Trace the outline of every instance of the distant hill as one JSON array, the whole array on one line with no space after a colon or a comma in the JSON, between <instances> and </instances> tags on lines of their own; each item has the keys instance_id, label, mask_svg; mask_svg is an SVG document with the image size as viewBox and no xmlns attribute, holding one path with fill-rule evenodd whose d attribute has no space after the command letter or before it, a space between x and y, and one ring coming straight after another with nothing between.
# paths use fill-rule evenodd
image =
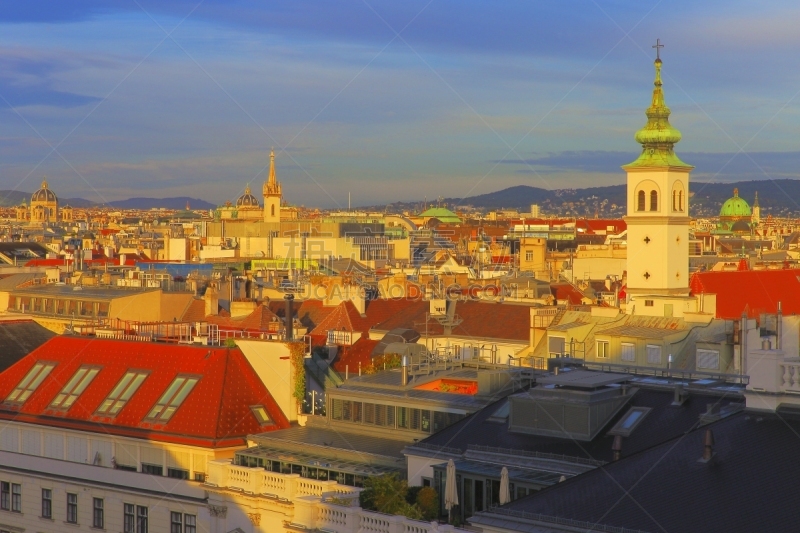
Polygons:
<instances>
[{"instance_id":1,"label":"distant hill","mask_svg":"<svg viewBox=\"0 0 800 533\"><path fill-rule=\"evenodd\" d=\"M0 207L6 207L19 205L23 200L29 204L32 193L22 191L0 190ZM96 204L95 203L81 198L60 198L59 201L64 205L69 205L73 207L88 207Z\"/></svg>"},{"instance_id":2,"label":"distant hill","mask_svg":"<svg viewBox=\"0 0 800 533\"><path fill-rule=\"evenodd\" d=\"M154 208L161 208L178 210L186 208L187 202L191 209L195 210L199 209L204 210L212 209L217 206L203 200L187 197L173 197L160 199L156 198L137 197L125 200L109 202L109 205L121 209L135 209L144 210Z\"/></svg>"},{"instance_id":3,"label":"distant hill","mask_svg":"<svg viewBox=\"0 0 800 533\"><path fill-rule=\"evenodd\" d=\"M145 210L153 208L160 208L180 210L186 208L187 201L192 209L208 210L217 207L213 204L199 199L187 197L153 198L136 197L125 200L110 202L106 205L120 209L136 209ZM29 204L32 193L22 191L0 190L0 207L17 206L23 201ZM68 205L81 208L102 205L98 202L94 202L81 198L59 198L61 205Z\"/></svg>"},{"instance_id":4,"label":"distant hill","mask_svg":"<svg viewBox=\"0 0 800 533\"><path fill-rule=\"evenodd\" d=\"M626 184L609 186L574 189L551 190L521 185L490 193L464 198L447 198L442 201L450 207L470 207L484 210L503 209L516 209L526 213L532 204L538 204L545 214L584 216L592 216L596 213L602 216L621 216L625 215ZM690 211L693 216L717 216L723 203L732 196L734 188L738 188L740 195L752 206L757 190L763 217L770 213L776 216L800 216L800 180L788 179L756 180L727 183L712 183L692 182L690 186ZM405 202L386 205L388 211L419 210L422 202Z\"/></svg>"}]
</instances>

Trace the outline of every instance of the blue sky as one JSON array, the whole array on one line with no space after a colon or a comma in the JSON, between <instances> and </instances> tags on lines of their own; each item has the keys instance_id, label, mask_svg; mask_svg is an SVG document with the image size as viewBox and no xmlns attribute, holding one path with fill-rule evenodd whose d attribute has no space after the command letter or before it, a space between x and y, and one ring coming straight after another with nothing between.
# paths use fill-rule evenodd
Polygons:
<instances>
[{"instance_id":1,"label":"blue sky","mask_svg":"<svg viewBox=\"0 0 800 533\"><path fill-rule=\"evenodd\" d=\"M219 203L237 198L247 183L263 183L270 146L276 147L279 175L288 201L299 205L344 206L350 192L354 205L480 194L523 183L552 189L624 183L620 166L634 159L639 151L632 134L643 125L652 85L654 38L662 39L666 98L684 140L677 147L682 159L696 165L695 182L798 177L800 162L797 131L800 124L800 36L794 28L800 9L796 3L648 1L479 2L471 0L202 1L0 1L0 189L34 190L44 174L59 195L102 201L138 196L193 196Z\"/></svg>"}]
</instances>

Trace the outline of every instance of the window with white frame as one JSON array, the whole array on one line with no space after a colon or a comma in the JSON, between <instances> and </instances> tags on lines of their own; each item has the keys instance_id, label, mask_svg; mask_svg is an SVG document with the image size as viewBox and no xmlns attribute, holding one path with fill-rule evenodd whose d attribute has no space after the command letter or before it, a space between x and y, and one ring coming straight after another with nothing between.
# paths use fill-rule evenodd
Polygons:
<instances>
[{"instance_id":1,"label":"window with white frame","mask_svg":"<svg viewBox=\"0 0 800 533\"><path fill-rule=\"evenodd\" d=\"M596 346L596 358L609 358L609 341L597 341Z\"/></svg>"},{"instance_id":2,"label":"window with white frame","mask_svg":"<svg viewBox=\"0 0 800 533\"><path fill-rule=\"evenodd\" d=\"M715 350L697 349L697 370L718 370L720 365L719 356L719 351Z\"/></svg>"},{"instance_id":3,"label":"window with white frame","mask_svg":"<svg viewBox=\"0 0 800 533\"><path fill-rule=\"evenodd\" d=\"M660 365L661 361L662 351L661 346L653 345L647 345L646 349L647 357L647 363Z\"/></svg>"},{"instance_id":4,"label":"window with white frame","mask_svg":"<svg viewBox=\"0 0 800 533\"><path fill-rule=\"evenodd\" d=\"M626 362L635 362L636 359L635 354L635 344L631 343L626 343L622 342L621 345L621 353L620 360Z\"/></svg>"}]
</instances>

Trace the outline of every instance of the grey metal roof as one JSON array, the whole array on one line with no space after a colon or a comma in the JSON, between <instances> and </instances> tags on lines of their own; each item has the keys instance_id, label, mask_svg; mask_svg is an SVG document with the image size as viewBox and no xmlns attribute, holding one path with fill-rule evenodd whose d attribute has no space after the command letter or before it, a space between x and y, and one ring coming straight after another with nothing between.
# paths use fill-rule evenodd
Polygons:
<instances>
[{"instance_id":1,"label":"grey metal roof","mask_svg":"<svg viewBox=\"0 0 800 533\"><path fill-rule=\"evenodd\" d=\"M42 273L20 273L9 275L0 279L0 291L9 291L14 289L21 284L30 280L43 277ZM2 274L2 270L0 270L0 274Z\"/></svg>"},{"instance_id":2,"label":"grey metal roof","mask_svg":"<svg viewBox=\"0 0 800 533\"><path fill-rule=\"evenodd\" d=\"M570 371L563 371L556 375L549 375L542 377L537 380L539 384L565 386L576 388L596 388L615 383L618 383L630 380L632 376L624 374L617 374L584 370L572 370Z\"/></svg>"},{"instance_id":3,"label":"grey metal roof","mask_svg":"<svg viewBox=\"0 0 800 533\"><path fill-rule=\"evenodd\" d=\"M20 296L43 297L88 300L111 300L134 295L139 293L160 290L157 288L148 289L142 288L128 289L112 287L83 286L76 290L75 285L63 285L50 284L46 285L29 287L13 290L14 294Z\"/></svg>"},{"instance_id":4,"label":"grey metal roof","mask_svg":"<svg viewBox=\"0 0 800 533\"><path fill-rule=\"evenodd\" d=\"M568 330L588 325L589 323L585 322L575 321L576 322L571 322L548 327L548 331L568 331Z\"/></svg>"},{"instance_id":5,"label":"grey metal roof","mask_svg":"<svg viewBox=\"0 0 800 533\"><path fill-rule=\"evenodd\" d=\"M595 336L621 336L651 339L662 339L681 334L687 334L688 330L665 329L637 326L625 325L596 332Z\"/></svg>"},{"instance_id":6,"label":"grey metal roof","mask_svg":"<svg viewBox=\"0 0 800 533\"><path fill-rule=\"evenodd\" d=\"M249 436L248 438L263 447L295 453L307 453L329 457L336 455L336 451L344 451L358 456L366 454L395 458L403 457L401 451L408 445L408 441L390 439L368 435L356 432L348 432L340 427L336 429L315 426L311 427L303 427L301 426Z\"/></svg>"}]
</instances>

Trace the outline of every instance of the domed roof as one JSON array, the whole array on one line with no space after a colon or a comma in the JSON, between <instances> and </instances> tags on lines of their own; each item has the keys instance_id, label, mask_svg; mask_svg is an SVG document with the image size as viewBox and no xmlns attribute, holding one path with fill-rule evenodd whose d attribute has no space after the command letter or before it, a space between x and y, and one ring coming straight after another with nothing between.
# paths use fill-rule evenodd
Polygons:
<instances>
[{"instance_id":1,"label":"domed roof","mask_svg":"<svg viewBox=\"0 0 800 533\"><path fill-rule=\"evenodd\" d=\"M40 189L33 193L31 200L33 202L57 202L57 198L55 194L48 188L48 184L45 178L42 183Z\"/></svg>"},{"instance_id":2,"label":"domed roof","mask_svg":"<svg viewBox=\"0 0 800 533\"><path fill-rule=\"evenodd\" d=\"M257 198L251 194L251 190L249 185L247 185L244 194L239 197L236 203L236 207L258 207L259 205Z\"/></svg>"},{"instance_id":3,"label":"domed roof","mask_svg":"<svg viewBox=\"0 0 800 533\"><path fill-rule=\"evenodd\" d=\"M750 217L752 213L749 204L742 198L738 194L738 189L734 189L734 196L728 199L723 205L720 212L720 217L731 217L735 218L742 217Z\"/></svg>"}]
</instances>

